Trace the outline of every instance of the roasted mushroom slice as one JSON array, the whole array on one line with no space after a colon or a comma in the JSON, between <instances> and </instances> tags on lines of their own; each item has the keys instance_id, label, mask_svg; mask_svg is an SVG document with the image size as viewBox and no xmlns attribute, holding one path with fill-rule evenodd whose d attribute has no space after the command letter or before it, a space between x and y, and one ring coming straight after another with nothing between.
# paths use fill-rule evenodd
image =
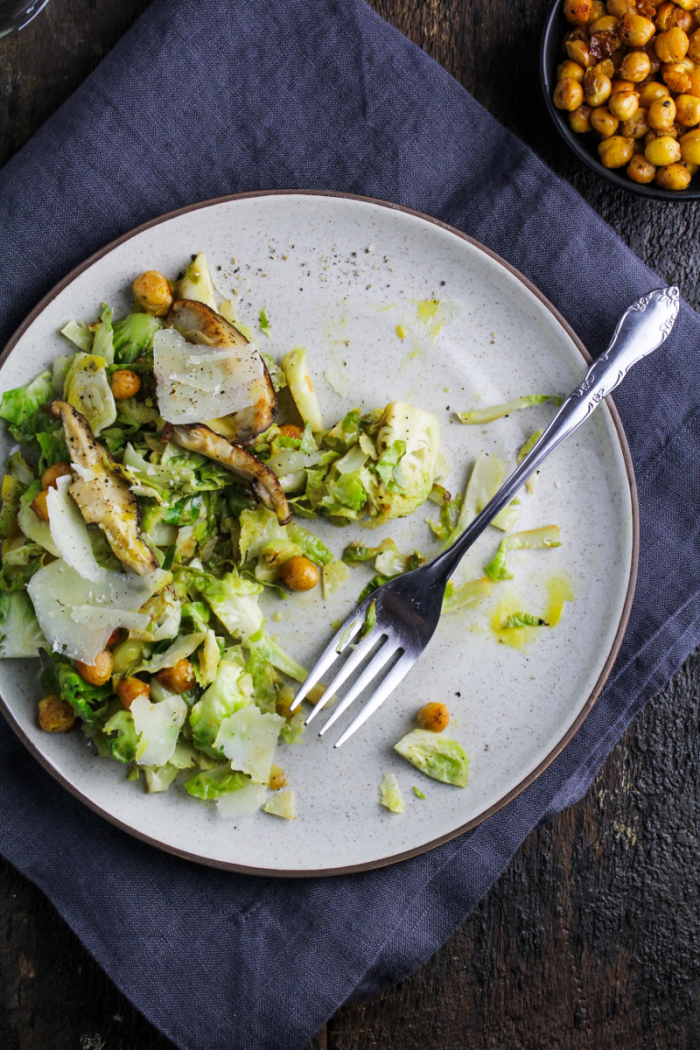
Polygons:
<instances>
[{"instance_id":1,"label":"roasted mushroom slice","mask_svg":"<svg viewBox=\"0 0 700 1050\"><path fill-rule=\"evenodd\" d=\"M205 456L217 462L245 481L249 482L258 499L269 509L275 512L281 524L287 524L291 516L287 499L276 475L259 459L241 447L232 443L203 424L183 425L175 425L167 424L161 435L161 440L171 440L185 449Z\"/></svg>"},{"instance_id":2,"label":"roasted mushroom slice","mask_svg":"<svg viewBox=\"0 0 700 1050\"><path fill-rule=\"evenodd\" d=\"M70 486L69 491L88 524L96 524L102 529L113 552L125 566L142 576L155 571L160 567L154 554L141 538L138 504L126 481L118 473L118 466L106 448L97 442L85 417L66 402L58 400L51 404L52 415L62 420L66 443L78 477Z\"/></svg>"},{"instance_id":3,"label":"roasted mushroom slice","mask_svg":"<svg viewBox=\"0 0 700 1050\"><path fill-rule=\"evenodd\" d=\"M268 428L274 420L276 412L276 399L273 384L263 360L255 348L236 328L208 306L200 302L181 299L173 304L167 316L167 324L173 328L189 342L207 347L225 350L237 349L241 353L239 367L250 389L251 403L227 414L221 414L209 421L212 429L239 444L246 444ZM180 423L186 420L172 418L171 422Z\"/></svg>"}]
</instances>

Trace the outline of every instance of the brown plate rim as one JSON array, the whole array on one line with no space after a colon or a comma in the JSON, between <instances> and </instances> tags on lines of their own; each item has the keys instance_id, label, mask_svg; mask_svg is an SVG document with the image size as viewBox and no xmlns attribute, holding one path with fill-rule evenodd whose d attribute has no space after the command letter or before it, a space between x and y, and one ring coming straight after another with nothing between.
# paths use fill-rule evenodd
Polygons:
<instances>
[{"instance_id":1,"label":"brown plate rim","mask_svg":"<svg viewBox=\"0 0 700 1050\"><path fill-rule=\"evenodd\" d=\"M571 726L541 762L520 782L489 808L463 825L429 842L397 854L363 863L335 868L304 870L272 870L210 859L169 846L121 821L88 798L59 771L24 732L4 697L0 693L0 708L13 731L46 771L75 797L104 819L128 834L165 852L208 867L256 876L292 878L314 878L352 874L385 867L425 853L471 830L506 806L539 777L570 742L586 718L605 685L620 648L628 623L636 585L639 557L639 512L636 482L631 455L620 417L612 399L608 397L607 402L620 444L630 491L632 519L632 553L628 586L620 621L608 656L594 688ZM418 218L458 237L496 261L520 281L547 309L571 339L588 365L592 359L585 346L566 320L532 282L501 256L460 230L420 211L388 201L370 197L340 192L308 189L254 191L217 197L185 206L145 222L102 247L73 269L42 298L16 330L0 354L0 370L30 326L54 299L80 275L118 246L147 230L176 217L201 209L235 201L274 196L312 196L344 199L382 207Z\"/></svg>"}]
</instances>

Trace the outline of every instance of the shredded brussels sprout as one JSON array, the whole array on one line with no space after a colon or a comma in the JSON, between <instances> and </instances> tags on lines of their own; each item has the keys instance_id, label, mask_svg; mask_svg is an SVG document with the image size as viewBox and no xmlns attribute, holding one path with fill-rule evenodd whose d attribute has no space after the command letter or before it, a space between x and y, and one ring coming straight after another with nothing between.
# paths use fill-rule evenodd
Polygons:
<instances>
[{"instance_id":1,"label":"shredded brussels sprout","mask_svg":"<svg viewBox=\"0 0 700 1050\"><path fill-rule=\"evenodd\" d=\"M548 395L540 394L519 397L506 403L494 405L456 414L462 424L482 425L491 422L499 418L506 416L515 411L529 407L549 402L553 402L557 406L561 404L562 398L557 395Z\"/></svg>"},{"instance_id":2,"label":"shredded brussels sprout","mask_svg":"<svg viewBox=\"0 0 700 1050\"><path fill-rule=\"evenodd\" d=\"M503 539L493 560L486 568L486 573L494 582L513 578L513 575L507 567L506 562L506 555L512 551L530 549L548 549L561 546L560 531L558 526L552 525L540 528L512 534Z\"/></svg>"}]
</instances>

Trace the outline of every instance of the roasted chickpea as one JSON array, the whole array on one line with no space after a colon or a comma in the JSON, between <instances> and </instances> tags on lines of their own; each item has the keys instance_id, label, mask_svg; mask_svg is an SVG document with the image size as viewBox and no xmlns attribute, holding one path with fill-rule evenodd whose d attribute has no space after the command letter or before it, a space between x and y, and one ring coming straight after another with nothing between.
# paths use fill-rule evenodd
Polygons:
<instances>
[{"instance_id":1,"label":"roasted chickpea","mask_svg":"<svg viewBox=\"0 0 700 1050\"><path fill-rule=\"evenodd\" d=\"M630 118L622 123L619 130L623 136L635 140L640 140L645 136L649 129L647 118L647 111L640 106ZM641 152L644 152L642 147Z\"/></svg>"},{"instance_id":2,"label":"roasted chickpea","mask_svg":"<svg viewBox=\"0 0 700 1050\"><path fill-rule=\"evenodd\" d=\"M586 69L596 63L591 55L586 31L582 29L572 30L565 38L564 45L564 50L568 58Z\"/></svg>"},{"instance_id":3,"label":"roasted chickpea","mask_svg":"<svg viewBox=\"0 0 700 1050\"><path fill-rule=\"evenodd\" d=\"M700 168L700 164L689 163L684 161L683 162L689 171L692 176L696 174Z\"/></svg>"},{"instance_id":4,"label":"roasted chickpea","mask_svg":"<svg viewBox=\"0 0 700 1050\"><path fill-rule=\"evenodd\" d=\"M618 135L614 135L606 138L598 145L598 152L603 166L607 168L615 168L624 166L629 162L634 153L634 141Z\"/></svg>"},{"instance_id":5,"label":"roasted chickpea","mask_svg":"<svg viewBox=\"0 0 700 1050\"><path fill-rule=\"evenodd\" d=\"M658 167L669 165L680 161L681 157L681 149L679 143L672 137L667 135L663 135L647 143L645 151L645 156L648 161Z\"/></svg>"},{"instance_id":6,"label":"roasted chickpea","mask_svg":"<svg viewBox=\"0 0 700 1050\"><path fill-rule=\"evenodd\" d=\"M682 160L687 164L700 164L700 129L696 129L688 132L681 137L679 144L681 151Z\"/></svg>"},{"instance_id":7,"label":"roasted chickpea","mask_svg":"<svg viewBox=\"0 0 700 1050\"><path fill-rule=\"evenodd\" d=\"M700 98L689 94L682 94L677 97L675 101L676 107L676 122L684 127L693 127L700 122Z\"/></svg>"},{"instance_id":8,"label":"roasted chickpea","mask_svg":"<svg viewBox=\"0 0 700 1050\"><path fill-rule=\"evenodd\" d=\"M682 29L686 32L692 24L692 17L689 13L684 11L674 3L670 2L666 2L661 4L657 11L655 22L657 29L661 32L665 31L675 26Z\"/></svg>"},{"instance_id":9,"label":"roasted chickpea","mask_svg":"<svg viewBox=\"0 0 700 1050\"><path fill-rule=\"evenodd\" d=\"M131 677L116 682L114 688L116 693L125 709L129 710L133 702L136 698L141 696L147 698L150 696L150 684L135 677Z\"/></svg>"},{"instance_id":10,"label":"roasted chickpea","mask_svg":"<svg viewBox=\"0 0 700 1050\"><path fill-rule=\"evenodd\" d=\"M635 154L631 159L626 170L629 177L634 181L641 184L647 184L653 181L657 170L655 166L647 161L643 154Z\"/></svg>"},{"instance_id":11,"label":"roasted chickpea","mask_svg":"<svg viewBox=\"0 0 700 1050\"><path fill-rule=\"evenodd\" d=\"M663 67L661 75L664 82L670 90L679 94L689 93L692 86L691 71L687 70L681 63L668 64Z\"/></svg>"},{"instance_id":12,"label":"roasted chickpea","mask_svg":"<svg viewBox=\"0 0 700 1050\"><path fill-rule=\"evenodd\" d=\"M624 42L633 47L643 47L654 35L656 31L656 27L652 21L637 14L633 14L628 12L621 23L620 36Z\"/></svg>"},{"instance_id":13,"label":"roasted chickpea","mask_svg":"<svg viewBox=\"0 0 700 1050\"><path fill-rule=\"evenodd\" d=\"M416 718L417 722L423 729L438 733L443 731L449 723L450 719L449 711L446 705L441 702L429 702L422 707L418 712Z\"/></svg>"},{"instance_id":14,"label":"roasted chickpea","mask_svg":"<svg viewBox=\"0 0 700 1050\"><path fill-rule=\"evenodd\" d=\"M592 68L596 73L604 75L611 79L615 74L616 68L612 60L610 58L604 59L596 63Z\"/></svg>"},{"instance_id":15,"label":"roasted chickpea","mask_svg":"<svg viewBox=\"0 0 700 1050\"><path fill-rule=\"evenodd\" d=\"M557 82L570 78L582 82L585 71L584 68L577 63L569 59L565 59L557 68L556 76Z\"/></svg>"},{"instance_id":16,"label":"roasted chickpea","mask_svg":"<svg viewBox=\"0 0 700 1050\"><path fill-rule=\"evenodd\" d=\"M173 300L169 284L163 274L155 270L148 270L135 279L132 285L132 290L136 301L145 312L158 316L166 316Z\"/></svg>"},{"instance_id":17,"label":"roasted chickpea","mask_svg":"<svg viewBox=\"0 0 700 1050\"><path fill-rule=\"evenodd\" d=\"M45 522L49 522L49 516L47 502L47 490L42 489L30 504L30 507L39 518Z\"/></svg>"},{"instance_id":18,"label":"roasted chickpea","mask_svg":"<svg viewBox=\"0 0 700 1050\"><path fill-rule=\"evenodd\" d=\"M646 53L642 51L632 51L624 56L619 68L619 73L622 78L637 83L644 81L649 76L651 67L650 59Z\"/></svg>"},{"instance_id":19,"label":"roasted chickpea","mask_svg":"<svg viewBox=\"0 0 700 1050\"><path fill-rule=\"evenodd\" d=\"M587 42L583 41L574 41L569 45L567 45L567 53L569 58L586 69L594 64L594 60L592 56Z\"/></svg>"},{"instance_id":20,"label":"roasted chickpea","mask_svg":"<svg viewBox=\"0 0 700 1050\"><path fill-rule=\"evenodd\" d=\"M656 183L660 186L665 189L676 191L684 190L689 185L692 176L688 168L683 163L673 163L667 166L661 167L657 170L656 177Z\"/></svg>"},{"instance_id":21,"label":"roasted chickpea","mask_svg":"<svg viewBox=\"0 0 700 1050\"><path fill-rule=\"evenodd\" d=\"M620 78L614 78L611 83L611 93L613 94L625 91L632 91L636 90L636 85L634 82Z\"/></svg>"},{"instance_id":22,"label":"roasted chickpea","mask_svg":"<svg viewBox=\"0 0 700 1050\"><path fill-rule=\"evenodd\" d=\"M300 439L302 436L302 432L301 428L293 424L284 424L279 427L280 433L287 437Z\"/></svg>"},{"instance_id":23,"label":"roasted chickpea","mask_svg":"<svg viewBox=\"0 0 700 1050\"><path fill-rule=\"evenodd\" d=\"M618 118L614 117L606 107L599 107L592 110L591 121L593 127L604 139L614 135L618 128L619 124Z\"/></svg>"},{"instance_id":24,"label":"roasted chickpea","mask_svg":"<svg viewBox=\"0 0 700 1050\"><path fill-rule=\"evenodd\" d=\"M570 114L568 119L570 128L576 133L579 134L590 132L592 128L591 119L591 115L592 111L590 107L584 104Z\"/></svg>"},{"instance_id":25,"label":"roasted chickpea","mask_svg":"<svg viewBox=\"0 0 700 1050\"><path fill-rule=\"evenodd\" d=\"M700 97L700 67L696 67L689 75L690 82L690 86L687 90L687 92L681 92L691 94L697 97Z\"/></svg>"},{"instance_id":26,"label":"roasted chickpea","mask_svg":"<svg viewBox=\"0 0 700 1050\"><path fill-rule=\"evenodd\" d=\"M602 0L592 0L591 9L588 21L589 25L596 21L606 13L606 9Z\"/></svg>"},{"instance_id":27,"label":"roasted chickpea","mask_svg":"<svg viewBox=\"0 0 700 1050\"><path fill-rule=\"evenodd\" d=\"M620 24L620 19L609 15L605 15L588 25L588 30L591 37L595 34L614 31Z\"/></svg>"},{"instance_id":28,"label":"roasted chickpea","mask_svg":"<svg viewBox=\"0 0 700 1050\"><path fill-rule=\"evenodd\" d=\"M65 732L69 730L75 725L77 718L70 704L62 699L58 692L44 697L38 703L38 719L40 727L47 732Z\"/></svg>"},{"instance_id":29,"label":"roasted chickpea","mask_svg":"<svg viewBox=\"0 0 700 1050\"><path fill-rule=\"evenodd\" d=\"M273 764L270 769L270 776L268 786L270 789L275 791L287 785L288 782L285 776L283 769Z\"/></svg>"},{"instance_id":30,"label":"roasted chickpea","mask_svg":"<svg viewBox=\"0 0 700 1050\"><path fill-rule=\"evenodd\" d=\"M312 589L318 584L320 576L318 568L306 557L302 555L295 555L284 562L280 570L279 577L284 585L292 591L307 591Z\"/></svg>"},{"instance_id":31,"label":"roasted chickpea","mask_svg":"<svg viewBox=\"0 0 700 1050\"><path fill-rule=\"evenodd\" d=\"M64 476L68 476L72 474L70 464L66 462L60 461L50 467L43 473L41 481L44 490L57 487L58 478Z\"/></svg>"},{"instance_id":32,"label":"roasted chickpea","mask_svg":"<svg viewBox=\"0 0 700 1050\"><path fill-rule=\"evenodd\" d=\"M627 12L634 12L635 8L634 0L607 0L606 9L609 14L619 19L623 19Z\"/></svg>"},{"instance_id":33,"label":"roasted chickpea","mask_svg":"<svg viewBox=\"0 0 700 1050\"><path fill-rule=\"evenodd\" d=\"M182 658L171 667L162 669L156 676L158 680L164 687L177 693L182 693L194 687L196 680L193 667L188 658Z\"/></svg>"},{"instance_id":34,"label":"roasted chickpea","mask_svg":"<svg viewBox=\"0 0 700 1050\"><path fill-rule=\"evenodd\" d=\"M656 82L650 82L640 87L640 105L644 108L648 109L652 102L660 98L669 96L668 88L664 84Z\"/></svg>"},{"instance_id":35,"label":"roasted chickpea","mask_svg":"<svg viewBox=\"0 0 700 1050\"><path fill-rule=\"evenodd\" d=\"M688 38L685 32L677 27L673 27L657 35L655 39L655 48L657 55L662 62L667 63L676 63L681 61L685 56L687 52L689 44Z\"/></svg>"},{"instance_id":36,"label":"roasted chickpea","mask_svg":"<svg viewBox=\"0 0 700 1050\"><path fill-rule=\"evenodd\" d=\"M90 685L99 686L105 685L109 680L113 671L113 657L111 652L105 649L99 653L92 664L88 664L81 661L76 661L75 668L79 675Z\"/></svg>"},{"instance_id":37,"label":"roasted chickpea","mask_svg":"<svg viewBox=\"0 0 700 1050\"><path fill-rule=\"evenodd\" d=\"M697 23L692 14L688 11L684 11L676 7L677 13L674 14L673 25L683 30L687 35L697 28Z\"/></svg>"},{"instance_id":38,"label":"roasted chickpea","mask_svg":"<svg viewBox=\"0 0 700 1050\"><path fill-rule=\"evenodd\" d=\"M602 105L607 101L610 96L611 90L611 84L610 80L607 76L597 73L594 68L586 71L583 82L583 92L586 104L594 108Z\"/></svg>"},{"instance_id":39,"label":"roasted chickpea","mask_svg":"<svg viewBox=\"0 0 700 1050\"><path fill-rule=\"evenodd\" d=\"M672 98L668 96L659 98L652 102L648 110L647 119L651 128L660 131L665 131L674 124L676 116L676 105Z\"/></svg>"},{"instance_id":40,"label":"roasted chickpea","mask_svg":"<svg viewBox=\"0 0 700 1050\"><path fill-rule=\"evenodd\" d=\"M585 25L588 21L591 12L592 0L564 0L563 10L566 18L570 23L577 25Z\"/></svg>"},{"instance_id":41,"label":"roasted chickpea","mask_svg":"<svg viewBox=\"0 0 700 1050\"><path fill-rule=\"evenodd\" d=\"M620 120L623 121L629 120L639 107L639 95L634 92L620 92L611 97L608 103L608 107L611 113Z\"/></svg>"},{"instance_id":42,"label":"roasted chickpea","mask_svg":"<svg viewBox=\"0 0 700 1050\"><path fill-rule=\"evenodd\" d=\"M582 104L584 96L582 87L580 83L572 78L566 78L558 83L555 89L553 97L554 105L559 109L571 112L576 109Z\"/></svg>"},{"instance_id":43,"label":"roasted chickpea","mask_svg":"<svg viewBox=\"0 0 700 1050\"><path fill-rule=\"evenodd\" d=\"M111 380L111 388L113 395L116 400L125 400L136 396L141 388L141 381L137 373L129 369L118 369L113 374Z\"/></svg>"},{"instance_id":44,"label":"roasted chickpea","mask_svg":"<svg viewBox=\"0 0 700 1050\"><path fill-rule=\"evenodd\" d=\"M675 0L677 6L688 12L692 12L696 11L700 3L700 0Z\"/></svg>"},{"instance_id":45,"label":"roasted chickpea","mask_svg":"<svg viewBox=\"0 0 700 1050\"><path fill-rule=\"evenodd\" d=\"M696 30L689 38L689 44L687 53L687 57L695 63L700 63L700 30Z\"/></svg>"},{"instance_id":46,"label":"roasted chickpea","mask_svg":"<svg viewBox=\"0 0 700 1050\"><path fill-rule=\"evenodd\" d=\"M684 70L678 65L674 65L663 68L662 75L663 80L671 92L678 94L693 93L692 88L693 83L690 73Z\"/></svg>"}]
</instances>

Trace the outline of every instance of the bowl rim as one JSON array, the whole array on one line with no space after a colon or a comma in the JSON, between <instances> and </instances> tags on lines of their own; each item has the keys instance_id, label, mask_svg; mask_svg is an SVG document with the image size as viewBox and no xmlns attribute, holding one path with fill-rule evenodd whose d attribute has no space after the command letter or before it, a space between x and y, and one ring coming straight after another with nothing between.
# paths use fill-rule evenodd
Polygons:
<instances>
[{"instance_id":1,"label":"bowl rim","mask_svg":"<svg viewBox=\"0 0 700 1050\"><path fill-rule=\"evenodd\" d=\"M620 416L612 397L605 398L619 445L630 495L631 556L625 598L613 640L597 680L573 722L538 765L505 794L485 810L458 827L425 843L379 859L331 868L302 870L275 870L208 858L164 843L154 836L135 829L86 796L70 779L54 767L48 758L25 733L6 698L0 692L0 713L21 742L49 775L92 812L129 835L161 851L207 867L255 876L298 879L341 876L388 867L430 851L462 835L495 815L537 780L568 745L586 720L607 682L618 656L628 625L637 582L640 550L640 519L638 493L632 456ZM343 192L311 189L274 189L242 192L194 202L141 223L98 249L73 268L46 293L20 324L0 352L0 369L4 364L28 329L54 298L95 263L116 248L145 231L179 216L220 204L259 198L297 196L340 199L377 206L417 218L447 232L482 252L503 267L539 300L572 341L587 366L594 361L586 346L571 326L539 288L507 260L479 241L448 223L415 209L383 199Z\"/></svg>"},{"instance_id":2,"label":"bowl rim","mask_svg":"<svg viewBox=\"0 0 700 1050\"><path fill-rule=\"evenodd\" d=\"M697 188L678 191L670 191L654 185L639 184L617 173L618 169L606 169L588 149L589 139L587 135L578 135L571 130L566 122L564 112L557 109L553 104L552 93L554 79L549 58L549 52L554 34L560 30L560 22L565 22L562 10L562 0L554 0L546 20L540 42L540 83L549 115L559 134L579 159L598 175L615 186L633 194L651 199L685 203L700 200L700 180Z\"/></svg>"}]
</instances>

